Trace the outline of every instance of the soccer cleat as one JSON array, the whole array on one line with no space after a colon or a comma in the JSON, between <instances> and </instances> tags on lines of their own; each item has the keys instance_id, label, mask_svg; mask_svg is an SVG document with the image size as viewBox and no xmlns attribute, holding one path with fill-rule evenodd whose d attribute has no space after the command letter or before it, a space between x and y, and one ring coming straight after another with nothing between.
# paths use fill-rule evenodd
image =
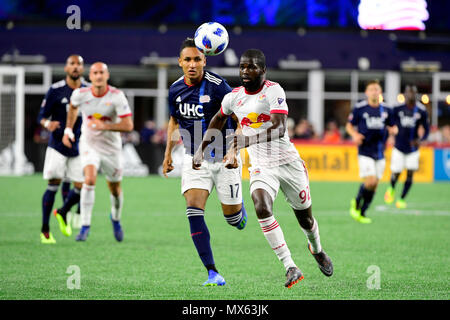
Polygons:
<instances>
[{"instance_id":1,"label":"soccer cleat","mask_svg":"<svg viewBox=\"0 0 450 320\"><path fill-rule=\"evenodd\" d=\"M325 276L329 277L333 275L333 265L331 260L329 257L323 250L319 253L313 253L312 249L310 244L308 242L308 248L311 253L315 259L321 271Z\"/></svg>"},{"instance_id":2,"label":"soccer cleat","mask_svg":"<svg viewBox=\"0 0 450 320\"><path fill-rule=\"evenodd\" d=\"M396 201L396 207L400 209L405 209L407 206L406 202L404 201L406 200L400 199Z\"/></svg>"},{"instance_id":3,"label":"soccer cleat","mask_svg":"<svg viewBox=\"0 0 450 320\"><path fill-rule=\"evenodd\" d=\"M209 270L208 273L208 280L203 283L203 286L222 286L226 284L225 279L218 273L213 270Z\"/></svg>"},{"instance_id":4,"label":"soccer cleat","mask_svg":"<svg viewBox=\"0 0 450 320\"><path fill-rule=\"evenodd\" d=\"M116 221L112 219L112 215L110 215L110 217L113 227L113 231L115 239L119 242L121 242L123 239L123 231L120 224L120 221Z\"/></svg>"},{"instance_id":5,"label":"soccer cleat","mask_svg":"<svg viewBox=\"0 0 450 320\"><path fill-rule=\"evenodd\" d=\"M77 241L86 241L90 230L90 226L82 226L82 227L79 234L77 235L76 240Z\"/></svg>"},{"instance_id":6,"label":"soccer cleat","mask_svg":"<svg viewBox=\"0 0 450 320\"><path fill-rule=\"evenodd\" d=\"M368 224L372 223L372 220L369 218L364 216L360 216L359 220L357 221L363 224Z\"/></svg>"},{"instance_id":7,"label":"soccer cleat","mask_svg":"<svg viewBox=\"0 0 450 320\"><path fill-rule=\"evenodd\" d=\"M352 199L351 202L350 211L350 215L354 220L359 221L361 214L360 210L356 209L356 199Z\"/></svg>"},{"instance_id":8,"label":"soccer cleat","mask_svg":"<svg viewBox=\"0 0 450 320\"><path fill-rule=\"evenodd\" d=\"M384 200L386 204L390 204L393 203L395 196L395 190L390 186L386 191L384 195Z\"/></svg>"},{"instance_id":9,"label":"soccer cleat","mask_svg":"<svg viewBox=\"0 0 450 320\"><path fill-rule=\"evenodd\" d=\"M61 214L59 214L57 209L56 208L53 212L58 222L59 226L60 229L63 234L68 237L71 236L72 232L72 230L70 224L66 224L66 220L65 222L64 219Z\"/></svg>"},{"instance_id":10,"label":"soccer cleat","mask_svg":"<svg viewBox=\"0 0 450 320\"><path fill-rule=\"evenodd\" d=\"M285 287L290 288L294 285L300 281L304 279L302 273L298 267L289 267L286 273L286 279Z\"/></svg>"},{"instance_id":11,"label":"soccer cleat","mask_svg":"<svg viewBox=\"0 0 450 320\"><path fill-rule=\"evenodd\" d=\"M56 241L53 236L50 232L41 232L40 235L40 239L42 244L55 244L56 242Z\"/></svg>"},{"instance_id":12,"label":"soccer cleat","mask_svg":"<svg viewBox=\"0 0 450 320\"><path fill-rule=\"evenodd\" d=\"M240 230L244 229L247 223L248 217L247 218L247 213L244 211L242 214L242 218L240 222L236 227L236 228Z\"/></svg>"}]
</instances>

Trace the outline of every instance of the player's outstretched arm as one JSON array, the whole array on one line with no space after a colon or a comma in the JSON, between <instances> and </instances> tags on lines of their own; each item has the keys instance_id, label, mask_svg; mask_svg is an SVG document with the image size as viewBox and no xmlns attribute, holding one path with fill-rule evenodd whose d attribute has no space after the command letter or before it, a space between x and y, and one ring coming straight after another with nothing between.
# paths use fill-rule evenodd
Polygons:
<instances>
[{"instance_id":1,"label":"player's outstretched arm","mask_svg":"<svg viewBox=\"0 0 450 320\"><path fill-rule=\"evenodd\" d=\"M180 139L179 130L178 131L179 125L175 118L171 116L169 122L167 132L167 141L164 158L163 163L163 173L166 178L168 178L167 173L171 172L174 168L172 162L172 158L171 154L173 149L179 140Z\"/></svg>"},{"instance_id":2,"label":"player's outstretched arm","mask_svg":"<svg viewBox=\"0 0 450 320\"><path fill-rule=\"evenodd\" d=\"M224 114L219 110L211 120L207 130L204 135L202 142L198 149L195 153L193 157L193 169L199 169L203 160L203 153L206 148L209 144L213 142L213 137L216 138L217 130L222 130L227 120L228 116Z\"/></svg>"},{"instance_id":3,"label":"player's outstretched arm","mask_svg":"<svg viewBox=\"0 0 450 320\"><path fill-rule=\"evenodd\" d=\"M75 142L75 137L73 131L73 127L77 118L78 112L78 108L77 106L73 106L72 103L70 103L68 112L67 113L66 126L64 131L64 135L62 141L65 146L69 148L73 147L71 142Z\"/></svg>"}]
</instances>

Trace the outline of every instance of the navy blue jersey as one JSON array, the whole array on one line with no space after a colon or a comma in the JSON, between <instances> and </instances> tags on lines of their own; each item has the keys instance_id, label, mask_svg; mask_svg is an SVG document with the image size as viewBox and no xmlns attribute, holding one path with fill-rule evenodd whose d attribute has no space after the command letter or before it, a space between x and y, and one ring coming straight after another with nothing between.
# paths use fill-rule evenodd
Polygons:
<instances>
[{"instance_id":1,"label":"navy blue jersey","mask_svg":"<svg viewBox=\"0 0 450 320\"><path fill-rule=\"evenodd\" d=\"M78 156L79 153L78 148L78 143L81 132L81 122L82 124L81 112L78 116L73 128L73 131L76 138L74 143L72 143L72 148L68 148L62 143L66 122L70 99L73 89L67 85L66 80L61 80L61 81L54 83L47 92L43 101L41 107L38 117L38 122L39 124L42 118L60 122L60 127L52 132L49 139L48 146L56 150L65 156L70 157ZM85 87L90 84L82 80L81 86Z\"/></svg>"},{"instance_id":2,"label":"navy blue jersey","mask_svg":"<svg viewBox=\"0 0 450 320\"><path fill-rule=\"evenodd\" d=\"M379 107L371 107L367 101L360 101L355 106L352 112L349 116L349 121L357 130L361 134L365 136L362 143L358 148L358 154L370 157L376 160L383 159L384 155L385 145L388 135L386 126L393 126L394 122L393 113L391 108L387 107L384 103L380 103Z\"/></svg>"},{"instance_id":3,"label":"navy blue jersey","mask_svg":"<svg viewBox=\"0 0 450 320\"><path fill-rule=\"evenodd\" d=\"M170 115L178 121L180 132L185 148L187 154L193 155L200 145L211 120L220 109L223 97L232 90L224 78L209 71L205 71L204 76L201 82L195 85L190 86L186 84L183 76L172 84L169 90L169 103ZM226 143L225 136L237 127L231 116L227 121L222 131L222 139L214 141L210 146L216 146L211 148L211 152L205 151L205 159L209 161L221 161L226 152Z\"/></svg>"},{"instance_id":4,"label":"navy blue jersey","mask_svg":"<svg viewBox=\"0 0 450 320\"><path fill-rule=\"evenodd\" d=\"M421 124L425 130L424 136L422 138L424 141L428 136L429 132L429 128L427 112L424 106L420 104L416 104L412 109L404 104L394 108L393 110L395 123L398 127L399 131L397 136L395 138L395 148L404 153L410 153L416 151L417 147L411 141L418 139L418 129Z\"/></svg>"}]
</instances>

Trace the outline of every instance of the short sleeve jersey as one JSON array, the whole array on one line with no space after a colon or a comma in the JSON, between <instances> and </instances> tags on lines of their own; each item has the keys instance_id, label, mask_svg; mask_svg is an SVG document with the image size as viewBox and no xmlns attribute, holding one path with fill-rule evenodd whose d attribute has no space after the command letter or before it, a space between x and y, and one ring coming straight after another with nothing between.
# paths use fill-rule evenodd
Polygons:
<instances>
[{"instance_id":1,"label":"short sleeve jersey","mask_svg":"<svg viewBox=\"0 0 450 320\"><path fill-rule=\"evenodd\" d=\"M395 123L398 127L399 131L395 138L395 148L404 153L410 153L417 150L416 146L412 145L411 141L418 139L418 130L420 125L424 126L425 132L422 138L423 141L428 137L429 131L429 126L427 112L425 108L422 104L417 103L414 107L411 108L404 104L395 107L393 111Z\"/></svg>"},{"instance_id":2,"label":"short sleeve jersey","mask_svg":"<svg viewBox=\"0 0 450 320\"><path fill-rule=\"evenodd\" d=\"M76 139L75 143L73 143L71 148L66 147L62 142L62 140L66 123L67 113L69 106L70 98L74 89L67 85L66 80L61 80L52 85L47 92L42 102L40 111L38 117L38 124L44 118L53 121L59 121L60 127L52 132L49 139L48 146L56 150L65 156L70 157L78 156L79 152L78 147L78 140L80 136L82 120L80 114L79 115L74 125L73 130ZM82 79L81 83L81 87L86 87L91 85Z\"/></svg>"},{"instance_id":3,"label":"short sleeve jersey","mask_svg":"<svg viewBox=\"0 0 450 320\"><path fill-rule=\"evenodd\" d=\"M90 88L85 88L77 89L72 93L71 100L72 105L80 108L83 118L83 123L81 133L80 142L85 143L99 152L105 154L114 154L121 151L122 143L120 132L94 130L86 126L89 120L95 118L106 122L115 123L120 122L120 118L126 117L132 115L127 99L122 91L109 85L106 92L100 96L96 96Z\"/></svg>"},{"instance_id":4,"label":"short sleeve jersey","mask_svg":"<svg viewBox=\"0 0 450 320\"><path fill-rule=\"evenodd\" d=\"M387 126L394 126L394 121L392 109L383 103L380 103L378 107L371 107L366 100L364 100L356 104L349 116L348 120L357 130L361 134L365 136L362 143L358 148L358 154L373 158L373 159L378 160L383 159L384 157L385 144L388 137Z\"/></svg>"},{"instance_id":5,"label":"short sleeve jersey","mask_svg":"<svg viewBox=\"0 0 450 320\"><path fill-rule=\"evenodd\" d=\"M203 79L197 85L187 85L184 80L184 76L180 78L172 84L169 90L169 107L170 115L178 121L181 135L185 148L187 154L193 155L201 143L204 135L208 127L211 120L220 109L221 103L223 98L227 93L231 92L231 88L228 84L225 79L218 75L209 71L205 71ZM205 151L205 160L212 162L217 161L221 161L226 153L226 136L235 131L236 125L230 117L227 121L221 133L220 139L216 139Z\"/></svg>"},{"instance_id":6,"label":"short sleeve jersey","mask_svg":"<svg viewBox=\"0 0 450 320\"><path fill-rule=\"evenodd\" d=\"M243 86L235 88L232 92L226 95L222 103L221 112L226 115L235 114L239 120L243 134L248 136L257 134L272 126L271 117L272 113L288 114L288 107L284 90L278 83L266 80L258 92L247 92ZM252 166L274 167L295 161L300 159L299 153L289 139L287 128L283 137L267 142L262 142L252 145L247 148Z\"/></svg>"}]
</instances>

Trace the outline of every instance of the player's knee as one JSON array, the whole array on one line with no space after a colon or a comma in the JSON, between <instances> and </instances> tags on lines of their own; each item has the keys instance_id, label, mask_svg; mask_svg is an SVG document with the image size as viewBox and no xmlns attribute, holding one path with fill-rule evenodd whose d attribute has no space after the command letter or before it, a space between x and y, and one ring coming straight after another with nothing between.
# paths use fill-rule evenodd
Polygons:
<instances>
[{"instance_id":1,"label":"player's knee","mask_svg":"<svg viewBox=\"0 0 450 320\"><path fill-rule=\"evenodd\" d=\"M367 177L364 183L366 189L373 191L375 191L377 187L378 183L378 179L375 177Z\"/></svg>"},{"instance_id":2,"label":"player's knee","mask_svg":"<svg viewBox=\"0 0 450 320\"><path fill-rule=\"evenodd\" d=\"M78 189L82 189L82 187L83 183L81 182L74 182L74 187Z\"/></svg>"},{"instance_id":3,"label":"player's knee","mask_svg":"<svg viewBox=\"0 0 450 320\"><path fill-rule=\"evenodd\" d=\"M49 181L48 179L48 184L55 185L59 185L61 183L61 179L50 179Z\"/></svg>"},{"instance_id":4,"label":"player's knee","mask_svg":"<svg viewBox=\"0 0 450 320\"><path fill-rule=\"evenodd\" d=\"M85 179L84 184L91 186L94 186L96 183L96 177L90 176L86 176Z\"/></svg>"},{"instance_id":5,"label":"player's knee","mask_svg":"<svg viewBox=\"0 0 450 320\"><path fill-rule=\"evenodd\" d=\"M272 216L272 208L270 204L266 201L263 200L265 199L254 198L254 202L256 214L258 218L259 219L263 219Z\"/></svg>"}]
</instances>

